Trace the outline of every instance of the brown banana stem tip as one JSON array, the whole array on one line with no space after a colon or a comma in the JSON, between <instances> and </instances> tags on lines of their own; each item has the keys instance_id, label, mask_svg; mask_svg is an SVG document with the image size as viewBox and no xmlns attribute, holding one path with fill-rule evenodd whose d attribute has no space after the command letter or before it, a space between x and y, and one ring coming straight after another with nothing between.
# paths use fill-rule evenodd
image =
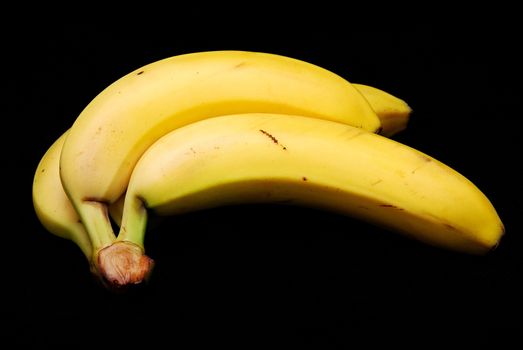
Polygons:
<instances>
[{"instance_id":1,"label":"brown banana stem tip","mask_svg":"<svg viewBox=\"0 0 523 350\"><path fill-rule=\"evenodd\" d=\"M111 245L100 250L98 254L98 268L103 284L110 289L115 290L121 290L133 285L139 284L147 280L154 266L154 261L143 253L143 249L139 246L133 243L124 241L115 242Z\"/></svg>"}]
</instances>

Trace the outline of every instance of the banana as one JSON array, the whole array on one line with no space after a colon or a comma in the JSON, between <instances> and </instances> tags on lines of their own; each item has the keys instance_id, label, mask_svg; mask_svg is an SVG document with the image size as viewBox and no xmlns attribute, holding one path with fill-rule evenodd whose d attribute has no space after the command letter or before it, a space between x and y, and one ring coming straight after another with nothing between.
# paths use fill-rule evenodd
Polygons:
<instances>
[{"instance_id":1,"label":"banana","mask_svg":"<svg viewBox=\"0 0 523 350\"><path fill-rule=\"evenodd\" d=\"M287 114L296 114L342 122L375 132L380 130L380 121L365 98L348 81L325 69L309 63L283 56L265 53L238 51L210 51L176 56L151 63L124 76L106 88L88 104L75 121L63 145L60 162L60 176L65 190L86 228L94 251L93 259L95 266L99 266L98 251L112 243L115 238L107 212L107 205L115 202L124 192L135 164L145 150L159 138L172 130L205 118L245 112L271 112Z\"/></svg>"},{"instance_id":2,"label":"banana","mask_svg":"<svg viewBox=\"0 0 523 350\"><path fill-rule=\"evenodd\" d=\"M194 123L167 134L150 147L136 164L127 189L120 232L114 244L100 251L101 260L120 259L128 263L125 273L106 263L105 277L116 286L139 282L147 271L148 259L144 259L144 237L149 209L160 215L173 215L201 209L233 204L274 202L317 207L347 215L381 226L434 246L472 254L483 254L497 245L504 231L504 227L494 207L485 195L465 177L432 157L396 141L340 123L300 116L255 113L249 114L217 117Z\"/></svg>"},{"instance_id":3,"label":"banana","mask_svg":"<svg viewBox=\"0 0 523 350\"><path fill-rule=\"evenodd\" d=\"M34 209L38 218L44 227L50 232L60 237L71 240L78 246L89 261L91 261L92 247L88 236L82 223L63 189L63 187L60 179L59 168L60 153L68 131L66 131L54 142L41 159L38 165L33 179L32 196Z\"/></svg>"},{"instance_id":4,"label":"banana","mask_svg":"<svg viewBox=\"0 0 523 350\"><path fill-rule=\"evenodd\" d=\"M62 238L71 240L78 245L91 265L92 247L88 235L77 213L64 190L60 179L59 168L60 155L65 138L69 131L67 130L48 149L40 161L34 175L32 195L34 207L38 218L46 230ZM405 123L411 110L404 101L380 89L360 84L353 84L368 101L383 124L382 134L392 136L397 129L389 129L389 125ZM112 218L119 227L123 210L124 195L119 200L109 206L109 210ZM398 123L384 122L398 117ZM389 113L392 109L397 113Z\"/></svg>"},{"instance_id":5,"label":"banana","mask_svg":"<svg viewBox=\"0 0 523 350\"><path fill-rule=\"evenodd\" d=\"M385 91L375 87L367 85L353 83L353 86L365 97L380 120L382 127L380 134L387 137L391 137L406 129L412 110L408 104L403 100ZM119 200L109 206L109 212L111 217L118 226L120 226L124 202L124 195L122 195Z\"/></svg>"},{"instance_id":6,"label":"banana","mask_svg":"<svg viewBox=\"0 0 523 350\"><path fill-rule=\"evenodd\" d=\"M404 130L407 126L412 110L408 104L403 100L395 96L375 87L367 85L353 83L353 85L367 100L378 115L381 123L382 129L380 134L387 137L391 137L399 132Z\"/></svg>"}]
</instances>

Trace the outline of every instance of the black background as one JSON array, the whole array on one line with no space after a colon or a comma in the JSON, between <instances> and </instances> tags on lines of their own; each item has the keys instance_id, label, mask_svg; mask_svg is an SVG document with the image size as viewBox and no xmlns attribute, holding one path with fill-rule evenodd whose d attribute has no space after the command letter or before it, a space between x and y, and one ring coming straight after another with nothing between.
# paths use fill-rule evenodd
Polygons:
<instances>
[{"instance_id":1,"label":"black background","mask_svg":"<svg viewBox=\"0 0 523 350\"><path fill-rule=\"evenodd\" d=\"M415 27L400 31L349 31L337 36L317 28L301 31L296 28L279 35L255 34L243 36L209 31L200 36L163 28L163 36L152 30L99 29L95 23L79 28L64 24L51 32L35 30L5 55L10 64L4 73L11 95L8 102L9 121L18 124L3 131L17 140L9 146L12 181L21 185L10 186L15 204L5 219L15 223L9 238L15 238L3 249L8 252L5 316L10 328L2 329L19 343L48 344L161 344L202 346L237 343L248 345L267 341L285 345L308 344L320 347L348 344L359 337L371 343L380 339L381 330L397 328L395 339L402 339L416 329L424 331L430 339L441 339L443 330L471 330L471 338L488 339L491 333L484 329L505 328L522 329L523 295L523 242L520 218L522 212L521 189L521 111L518 92L521 83L514 69L513 43L506 33L467 29L450 34L430 27ZM507 229L498 250L480 258L435 249L349 218L305 208L251 205L210 210L171 218L147 234L146 250L157 264L148 286L123 295L113 295L92 281L86 261L75 246L46 232L36 219L31 202L31 182L38 161L50 144L67 128L90 100L110 83L139 66L176 54L215 49L255 50L286 55L320 65L353 82L375 86L406 100L414 111L408 129L394 138L437 158L467 176L491 199ZM373 337L362 336L372 330Z\"/></svg>"}]
</instances>

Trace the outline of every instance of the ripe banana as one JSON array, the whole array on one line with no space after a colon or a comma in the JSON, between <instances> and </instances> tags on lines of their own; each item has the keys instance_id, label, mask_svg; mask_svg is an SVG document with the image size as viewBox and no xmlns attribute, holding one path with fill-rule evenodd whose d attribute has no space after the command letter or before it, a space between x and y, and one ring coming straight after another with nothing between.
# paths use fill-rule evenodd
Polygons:
<instances>
[{"instance_id":1,"label":"ripe banana","mask_svg":"<svg viewBox=\"0 0 523 350\"><path fill-rule=\"evenodd\" d=\"M48 231L60 237L71 240L78 245L91 264L92 247L87 233L77 213L64 190L60 179L59 168L60 155L65 138L69 131L66 131L57 139L45 153L38 165L34 177L32 194L34 207L39 220ZM352 84L368 101L383 124L382 135L393 136L399 129L389 127L400 124L406 125L411 109L404 101L380 89L360 84ZM112 218L119 227L123 208L123 195L119 200L110 205L109 209ZM389 122L394 119L398 119L398 122Z\"/></svg>"},{"instance_id":2,"label":"ripe banana","mask_svg":"<svg viewBox=\"0 0 523 350\"><path fill-rule=\"evenodd\" d=\"M148 210L153 210L160 215L168 215L225 205L258 202L277 202L318 207L348 215L388 228L432 245L469 253L482 254L496 246L505 229L492 204L478 188L462 175L428 155L393 140L340 123L299 116L268 114L245 114L211 118L178 129L166 135L150 147L136 164L127 189L120 232L114 244L100 251L101 261L117 259L128 262L125 274L110 264L103 264L105 277L116 286L139 282L148 270L143 247Z\"/></svg>"},{"instance_id":3,"label":"ripe banana","mask_svg":"<svg viewBox=\"0 0 523 350\"><path fill-rule=\"evenodd\" d=\"M390 137L405 129L408 123L412 111L410 107L406 102L391 94L372 86L354 83L353 85L367 100L378 115L381 123L382 128L381 135L388 137Z\"/></svg>"},{"instance_id":4,"label":"ripe banana","mask_svg":"<svg viewBox=\"0 0 523 350\"><path fill-rule=\"evenodd\" d=\"M135 164L144 151L158 139L169 131L202 119L227 114L251 112L270 112L301 115L332 120L349 124L374 132L380 130L380 121L366 100L350 83L334 73L309 63L287 57L264 53L237 51L210 51L176 56L155 62L138 69L117 80L92 100L80 114L74 123L64 143L60 161L60 175L65 190L85 226L94 250L94 263L98 266L97 251L113 242L115 238L107 213L107 205L116 201L124 192Z\"/></svg>"},{"instance_id":5,"label":"ripe banana","mask_svg":"<svg viewBox=\"0 0 523 350\"><path fill-rule=\"evenodd\" d=\"M68 132L66 131L57 139L45 153L38 165L33 179L32 196L34 208L38 218L45 228L52 233L60 237L71 240L78 245L89 261L92 253L92 247L89 238L86 233L85 229L72 205L63 189L59 173L59 161L63 143Z\"/></svg>"},{"instance_id":6,"label":"ripe banana","mask_svg":"<svg viewBox=\"0 0 523 350\"><path fill-rule=\"evenodd\" d=\"M391 137L404 130L407 126L412 110L408 104L403 100L385 91L375 87L367 85L353 83L353 86L365 97L380 120L382 127L380 134L387 137ZM120 225L124 202L124 196L122 195L119 200L109 206L109 212L111 217L119 227Z\"/></svg>"}]
</instances>

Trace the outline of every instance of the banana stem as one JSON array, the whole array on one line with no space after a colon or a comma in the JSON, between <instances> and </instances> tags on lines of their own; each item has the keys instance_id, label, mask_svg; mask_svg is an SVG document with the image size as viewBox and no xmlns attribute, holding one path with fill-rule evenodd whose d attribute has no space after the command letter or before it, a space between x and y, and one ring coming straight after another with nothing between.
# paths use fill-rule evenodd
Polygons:
<instances>
[{"instance_id":1,"label":"banana stem","mask_svg":"<svg viewBox=\"0 0 523 350\"><path fill-rule=\"evenodd\" d=\"M145 232L147 227L148 213L143 201L138 197L130 195L125 197L124 207L121 221L121 225L117 240L120 241L129 241L143 248Z\"/></svg>"},{"instance_id":2,"label":"banana stem","mask_svg":"<svg viewBox=\"0 0 523 350\"><path fill-rule=\"evenodd\" d=\"M85 227L92 245L93 251L96 255L97 251L112 244L116 238L114 234L108 214L107 206L103 203L95 201L83 201L77 210Z\"/></svg>"},{"instance_id":3,"label":"banana stem","mask_svg":"<svg viewBox=\"0 0 523 350\"><path fill-rule=\"evenodd\" d=\"M106 250L112 246L116 238L108 215L108 208L104 203L95 201L82 201L76 208L86 232L85 238L89 241L89 245L82 244L80 247L88 257L90 263L91 271L105 286L110 287L111 283L107 281L119 280L113 276L118 275L118 271L125 271L125 260L113 258L113 254L117 256L122 255L120 250ZM85 250L89 247L91 248L90 253L86 254Z\"/></svg>"},{"instance_id":4,"label":"banana stem","mask_svg":"<svg viewBox=\"0 0 523 350\"><path fill-rule=\"evenodd\" d=\"M97 263L99 271L105 286L112 290L120 290L133 285L139 284L147 280L154 266L154 261L144 254L144 246L143 248L144 235L147 223L147 212L143 202L138 198L134 197L125 200L125 202L120 232L117 239L108 246L99 251L97 259Z\"/></svg>"}]
</instances>

